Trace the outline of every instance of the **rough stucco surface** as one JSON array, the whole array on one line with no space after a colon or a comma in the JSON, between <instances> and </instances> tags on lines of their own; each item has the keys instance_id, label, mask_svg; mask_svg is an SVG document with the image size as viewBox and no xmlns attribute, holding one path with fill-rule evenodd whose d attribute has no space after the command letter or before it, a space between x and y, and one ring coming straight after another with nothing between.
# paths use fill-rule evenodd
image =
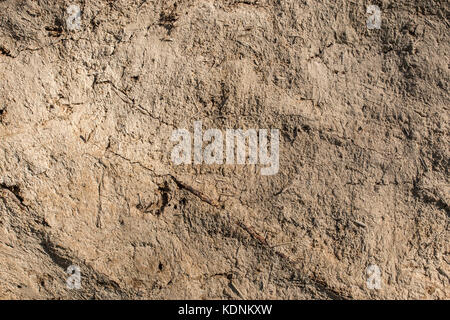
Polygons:
<instances>
[{"instance_id":1,"label":"rough stucco surface","mask_svg":"<svg viewBox=\"0 0 450 320\"><path fill-rule=\"evenodd\" d=\"M343 298L450 299L449 236L449 2L432 0L402 1L222 0L218 1L106 0L74 2L82 8L82 30L69 32L66 27L66 9L73 2L50 0L1 0L0 13L0 298L23 299L121 299L339 299ZM280 169L277 175L260 176L259 165L174 165L170 158L172 129L191 128L195 120L203 120L203 128L280 128ZM66 268L72 264L80 267L83 285L78 291L66 289ZM382 9L382 29L368 31L366 7L374 3ZM382 286L378 291L366 288L366 268L373 263L381 268Z\"/></svg>"}]
</instances>

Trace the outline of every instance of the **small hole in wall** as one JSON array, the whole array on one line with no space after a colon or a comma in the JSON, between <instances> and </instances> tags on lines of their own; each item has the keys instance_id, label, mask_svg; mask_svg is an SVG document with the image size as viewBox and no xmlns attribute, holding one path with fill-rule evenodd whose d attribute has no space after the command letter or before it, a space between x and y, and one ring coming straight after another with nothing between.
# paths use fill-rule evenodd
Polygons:
<instances>
[{"instance_id":1,"label":"small hole in wall","mask_svg":"<svg viewBox=\"0 0 450 320\"><path fill-rule=\"evenodd\" d=\"M308 133L311 131L311 127L308 125L304 125L300 128L302 128L302 130Z\"/></svg>"},{"instance_id":2,"label":"small hole in wall","mask_svg":"<svg viewBox=\"0 0 450 320\"><path fill-rule=\"evenodd\" d=\"M163 264L160 262L158 266L158 268L161 272L163 269Z\"/></svg>"}]
</instances>

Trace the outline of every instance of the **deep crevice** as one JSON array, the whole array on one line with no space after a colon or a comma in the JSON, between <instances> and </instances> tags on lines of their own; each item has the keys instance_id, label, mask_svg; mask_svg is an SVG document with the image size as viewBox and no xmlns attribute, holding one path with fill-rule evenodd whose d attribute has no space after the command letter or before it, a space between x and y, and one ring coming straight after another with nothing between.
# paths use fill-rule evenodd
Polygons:
<instances>
[{"instance_id":1,"label":"deep crevice","mask_svg":"<svg viewBox=\"0 0 450 320\"><path fill-rule=\"evenodd\" d=\"M24 199L21 195L21 190L19 186L17 185L12 185L8 186L8 185L4 183L0 183L0 188L10 191L16 198L20 203L22 206L27 207L24 203Z\"/></svg>"}]
</instances>

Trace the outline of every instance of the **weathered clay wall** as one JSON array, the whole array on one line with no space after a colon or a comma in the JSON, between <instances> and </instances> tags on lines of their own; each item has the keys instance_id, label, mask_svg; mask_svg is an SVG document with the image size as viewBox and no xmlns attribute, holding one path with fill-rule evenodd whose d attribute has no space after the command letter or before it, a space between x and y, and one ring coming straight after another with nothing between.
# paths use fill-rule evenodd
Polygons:
<instances>
[{"instance_id":1,"label":"weathered clay wall","mask_svg":"<svg viewBox=\"0 0 450 320\"><path fill-rule=\"evenodd\" d=\"M143 0L94 1L2 0L0 10L0 298L110 298L327 299L350 298L449 298L449 71L449 6L447 1L249 0L185 0L181 1ZM184 128L192 132L196 120L202 120L204 129L280 129L279 173L267 176L260 175L260 165L173 165L171 131ZM367 29L367 8L371 3L381 7L382 29ZM67 30L67 7L74 3L81 7L81 29ZM80 267L82 282L79 290L66 288L66 270L71 264ZM381 289L368 289L366 267L377 264L381 272Z\"/></svg>"}]
</instances>

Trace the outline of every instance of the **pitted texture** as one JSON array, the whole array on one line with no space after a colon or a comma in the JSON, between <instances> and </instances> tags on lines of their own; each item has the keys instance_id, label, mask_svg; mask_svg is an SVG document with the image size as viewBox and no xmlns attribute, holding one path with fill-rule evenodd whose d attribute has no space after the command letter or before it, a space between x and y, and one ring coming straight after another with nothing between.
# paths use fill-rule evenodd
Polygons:
<instances>
[{"instance_id":1,"label":"pitted texture","mask_svg":"<svg viewBox=\"0 0 450 320\"><path fill-rule=\"evenodd\" d=\"M238 0L202 1L124 0L112 1L2 0L0 10L0 298L51 299L95 298L100 299L332 299L363 298L449 299L449 94L449 7L446 1L421 0L387 1ZM183 128L190 130L195 120L202 120L204 128L280 129L280 171L274 176L261 176L257 165L173 165L170 159L172 130ZM368 30L366 7L376 3L382 10L382 29ZM66 8L77 3L82 10L80 31L68 31ZM72 264L80 267L82 282L79 291L66 288L66 269ZM382 287L378 290L368 290L366 268L373 263L380 267Z\"/></svg>"}]
</instances>

